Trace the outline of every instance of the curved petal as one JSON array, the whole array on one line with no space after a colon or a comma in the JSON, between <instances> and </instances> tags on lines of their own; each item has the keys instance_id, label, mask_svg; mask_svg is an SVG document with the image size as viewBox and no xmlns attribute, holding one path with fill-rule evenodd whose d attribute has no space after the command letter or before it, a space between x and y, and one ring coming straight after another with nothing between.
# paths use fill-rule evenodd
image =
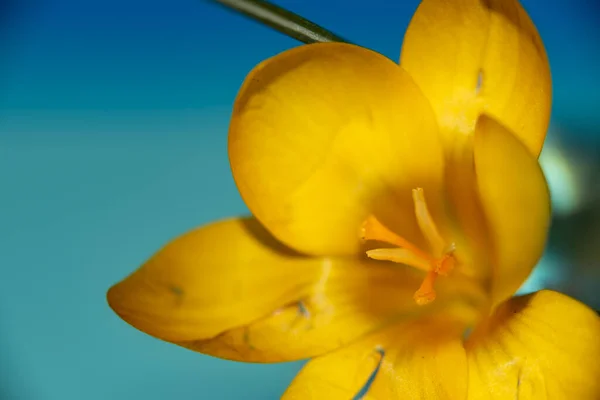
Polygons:
<instances>
[{"instance_id":1,"label":"curved petal","mask_svg":"<svg viewBox=\"0 0 600 400\"><path fill-rule=\"evenodd\" d=\"M436 286L440 299L431 306L419 307L414 303L413 294L423 277L421 272L391 263L354 258L311 258L299 255L282 246L255 219L230 219L200 228L175 239L130 276L110 289L107 296L109 304L118 315L134 327L153 336L191 349L223 358L255 362L270 362L300 359L320 354L343 345L393 320L408 319L430 312L445 304L464 304L475 307L481 302L481 292L468 280L443 280Z\"/></svg>"},{"instance_id":2,"label":"curved petal","mask_svg":"<svg viewBox=\"0 0 600 400\"><path fill-rule=\"evenodd\" d=\"M469 399L519 399L524 400L567 399L591 400L600 398L600 324L600 319L596 313L582 304L560 293L549 291L541 291L530 295L513 298L501 305L490 319L472 335L467 343L467 352L469 367Z\"/></svg>"},{"instance_id":3,"label":"curved petal","mask_svg":"<svg viewBox=\"0 0 600 400\"><path fill-rule=\"evenodd\" d=\"M272 362L302 359L321 354L341 346L369 332L394 318L410 318L423 312L415 303L412 297L422 278L416 271L386 263L370 262L361 263L357 260L324 259L325 269L320 283L316 285L314 292L293 304L289 304L275 311L270 315L247 326L243 326L224 333L211 340L187 343L183 345L197 351L222 358L250 362Z\"/></svg>"},{"instance_id":4,"label":"curved petal","mask_svg":"<svg viewBox=\"0 0 600 400\"><path fill-rule=\"evenodd\" d=\"M550 222L550 200L548 188L543 173L537 160L518 139L502 126L486 116L482 116L477 123L474 142L475 167L481 203L488 222L493 253L492 260L494 270L492 278L492 299L495 304L511 296L521 286L540 258L543 252Z\"/></svg>"},{"instance_id":5,"label":"curved petal","mask_svg":"<svg viewBox=\"0 0 600 400\"><path fill-rule=\"evenodd\" d=\"M416 305L413 296L423 277L418 271L389 263L340 259L324 259L325 269L320 281L315 285L313 293L298 302L277 310L270 315L249 325L230 330L213 339L179 344L196 351L226 359L250 362L276 362L302 359L320 355L343 346L393 321L407 321L426 315L450 304L468 310L475 310L481 295L468 281L442 280L437 286L438 300L431 305L422 307ZM461 319L475 318L462 312Z\"/></svg>"},{"instance_id":6,"label":"curved petal","mask_svg":"<svg viewBox=\"0 0 600 400\"><path fill-rule=\"evenodd\" d=\"M533 23L517 0L423 0L414 15L404 38L400 63L411 75L431 103L438 117L442 133L448 142L453 142L458 134L471 134L480 111L494 117L516 134L533 154L539 155L544 141L549 121L551 102L551 79L549 65L543 44Z\"/></svg>"},{"instance_id":7,"label":"curved petal","mask_svg":"<svg viewBox=\"0 0 600 400\"><path fill-rule=\"evenodd\" d=\"M309 361L296 378L283 396L285 400L300 399L318 399L345 400L357 398L365 399L416 400L442 399L451 400L465 398L467 389L467 360L461 341L460 327L449 320L439 319L430 319L407 324L400 324L376 334L338 351Z\"/></svg>"},{"instance_id":8,"label":"curved petal","mask_svg":"<svg viewBox=\"0 0 600 400\"><path fill-rule=\"evenodd\" d=\"M424 188L431 202L439 200L443 170L443 155L434 116L428 103L410 77L397 64L370 50L347 44L327 43L302 46L282 53L260 64L247 77L236 100L229 132L229 154L234 177L243 198L253 213L279 240L300 251L312 254L335 255L355 253L360 247L359 226L372 212L389 227L411 241L422 243L414 215L411 190L417 187Z\"/></svg>"},{"instance_id":9,"label":"curved petal","mask_svg":"<svg viewBox=\"0 0 600 400\"><path fill-rule=\"evenodd\" d=\"M250 322L271 312L284 304L296 301L309 293L314 283L318 281L323 269L322 261L299 256L277 243L254 219L233 219L211 224L187 233L168 244L130 276L110 289L107 295L109 304L118 315L136 328L158 338L168 341L198 340L212 337L228 329Z\"/></svg>"}]
</instances>

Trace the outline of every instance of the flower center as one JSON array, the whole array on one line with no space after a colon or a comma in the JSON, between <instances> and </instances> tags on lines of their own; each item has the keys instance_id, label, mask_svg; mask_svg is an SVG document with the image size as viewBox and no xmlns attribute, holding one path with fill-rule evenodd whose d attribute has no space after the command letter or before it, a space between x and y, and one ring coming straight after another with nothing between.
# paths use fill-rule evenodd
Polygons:
<instances>
[{"instance_id":1,"label":"flower center","mask_svg":"<svg viewBox=\"0 0 600 400\"><path fill-rule=\"evenodd\" d=\"M418 225L430 248L429 252L423 250L407 240L391 231L380 222L372 215L365 220L362 227L362 239L367 240L374 240L388 243L397 247L393 248L383 248L366 251L368 257L377 260L384 260L407 265L428 272L422 283L414 295L415 302L420 305L425 305L435 300L436 294L434 288L435 281L439 275L446 276L453 270L456 261L453 254L455 247L454 243L448 243L441 237L429 211L425 199L423 189L417 188L412 191L416 217Z\"/></svg>"}]
</instances>

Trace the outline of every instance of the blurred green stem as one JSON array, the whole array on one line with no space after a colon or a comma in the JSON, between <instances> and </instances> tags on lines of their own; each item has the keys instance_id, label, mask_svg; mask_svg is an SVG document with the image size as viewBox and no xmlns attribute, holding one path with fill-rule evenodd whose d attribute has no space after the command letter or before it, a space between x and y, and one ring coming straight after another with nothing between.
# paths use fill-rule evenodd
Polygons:
<instances>
[{"instance_id":1,"label":"blurred green stem","mask_svg":"<svg viewBox=\"0 0 600 400\"><path fill-rule=\"evenodd\" d=\"M242 14L266 25L286 35L305 43L328 42L349 42L344 39L300 16L273 4L263 0L210 0Z\"/></svg>"}]
</instances>

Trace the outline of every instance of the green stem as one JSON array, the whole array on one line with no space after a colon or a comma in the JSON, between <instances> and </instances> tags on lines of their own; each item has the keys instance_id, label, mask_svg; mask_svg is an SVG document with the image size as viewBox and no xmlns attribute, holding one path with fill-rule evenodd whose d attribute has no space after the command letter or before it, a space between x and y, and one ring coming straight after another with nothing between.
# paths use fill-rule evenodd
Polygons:
<instances>
[{"instance_id":1,"label":"green stem","mask_svg":"<svg viewBox=\"0 0 600 400\"><path fill-rule=\"evenodd\" d=\"M328 42L349 42L331 32L300 16L264 0L211 0L260 22L286 35L305 43Z\"/></svg>"}]
</instances>

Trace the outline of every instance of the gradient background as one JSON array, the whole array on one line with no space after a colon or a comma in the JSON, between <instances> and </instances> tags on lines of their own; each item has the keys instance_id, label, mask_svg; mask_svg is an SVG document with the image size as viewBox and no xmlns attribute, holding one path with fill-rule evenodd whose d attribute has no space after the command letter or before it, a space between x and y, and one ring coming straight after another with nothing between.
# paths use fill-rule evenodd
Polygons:
<instances>
[{"instance_id":1,"label":"gradient background","mask_svg":"<svg viewBox=\"0 0 600 400\"><path fill-rule=\"evenodd\" d=\"M89 399L277 399L302 364L252 365L214 359L156 340L129 327L107 308L105 290L134 269L170 238L207 221L247 212L230 175L226 152L226 134L232 101L246 73L260 61L299 43L203 0L154 1L118 0L0 1L0 399L54 400ZM593 305L598 303L598 249L587 258L592 262L579 267L564 240L579 231L575 222L599 215L589 201L569 202L575 190L576 199L589 199L597 179L573 186L572 171L593 177L593 162L600 140L600 54L598 50L599 8L597 0L523 1L545 40L555 81L552 135L561 146L549 159L557 200L566 204L556 233L544 265L529 283L528 289L554 285ZM284 0L276 2L355 42L397 59L403 33L417 4L417 0ZM569 155L576 169L555 154Z\"/></svg>"}]
</instances>

